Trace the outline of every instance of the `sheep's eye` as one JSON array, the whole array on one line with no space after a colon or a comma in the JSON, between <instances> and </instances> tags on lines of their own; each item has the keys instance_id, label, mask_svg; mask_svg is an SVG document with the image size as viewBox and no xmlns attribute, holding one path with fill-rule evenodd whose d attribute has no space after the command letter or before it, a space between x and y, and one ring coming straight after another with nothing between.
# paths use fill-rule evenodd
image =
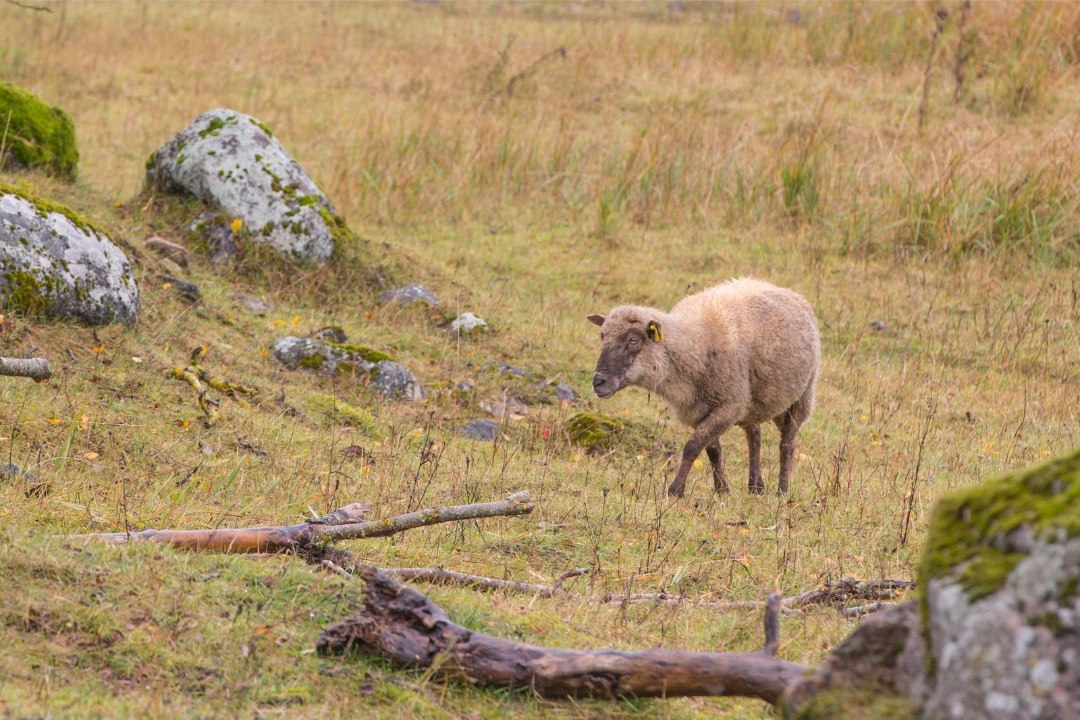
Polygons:
<instances>
[{"instance_id":1,"label":"sheep's eye","mask_svg":"<svg viewBox=\"0 0 1080 720\"><path fill-rule=\"evenodd\" d=\"M630 345L636 345L640 343L640 338L636 336L631 336L628 341Z\"/></svg>"}]
</instances>

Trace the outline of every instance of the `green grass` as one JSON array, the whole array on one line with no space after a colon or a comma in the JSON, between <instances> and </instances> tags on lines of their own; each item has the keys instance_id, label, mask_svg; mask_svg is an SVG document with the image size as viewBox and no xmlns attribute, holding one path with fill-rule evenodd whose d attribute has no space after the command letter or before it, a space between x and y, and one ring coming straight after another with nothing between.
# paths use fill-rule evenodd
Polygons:
<instances>
[{"instance_id":1,"label":"green grass","mask_svg":"<svg viewBox=\"0 0 1080 720\"><path fill-rule=\"evenodd\" d=\"M954 106L949 71L957 31L944 29L923 133L914 127L933 20L921 5L800 5L797 23L770 6L562 5L410 5L272 4L249 8L195 4L67 5L42 14L0 3L0 74L72 115L81 148L79 183L0 171L0 181L68 206L121 239L137 259L143 309L137 326L88 329L0 312L0 355L17 356L36 347L57 371L49 385L0 381L0 464L14 462L50 484L48 496L28 495L19 481L0 486L3 712L14 715L108 716L495 717L770 717L759 701L706 699L565 704L451 683L366 660L321 660L312 653L321 627L355 609L360 590L290 558L188 556L157 548L109 548L62 539L66 533L289 523L361 500L377 518L425 506L484 501L527 488L537 502L532 516L414 530L400 537L351 543L358 557L386 566L429 566L544 583L577 566L592 571L568 584L582 595L661 590L712 600L762 600L774 587L792 595L830 577L913 577L931 506L943 492L1068 451L1079 443L1074 389L1079 382L1076 148L1070 137L1077 92L1072 6L975 6L967 27L978 30L962 102ZM799 289L817 310L825 356L814 417L801 433L790 496L749 496L742 433L725 436L731 496L714 496L706 460L692 474L683 501L665 495L685 432L653 396L631 389L601 403L589 391L599 338L584 316L626 302L669 307L688 291L745 274ZM221 106L252 114L267 123L333 201L356 236L326 269L294 268L249 245L237 264L216 268L196 245L186 279L200 286L204 300L193 308L158 279L159 263L141 242L154 233L182 243L196 204L141 193L145 157L206 109ZM761 645L760 614L684 606L618 605L433 588L431 594L458 622L505 637L559 646L748 651ZM268 350L278 336L304 334L338 324L353 343L385 352L414 371L429 394L421 404L395 404L368 391L366 374L286 371ZM833 608L783 618L781 657L814 664L854 626ZM201 344L209 349L198 365L217 378L257 389L253 399L221 398L218 423L206 429L191 387L168 376ZM577 412L603 412L633 428L633 439L594 455L571 443L561 428ZM513 397L530 407L494 444L463 440L455 428ZM442 299L439 309L377 305L381 288L420 281ZM494 332L459 339L444 323L466 310L486 318ZM778 468L777 432L763 429L763 471L771 488ZM547 379L572 385L582 398L569 406L553 402ZM271 302L267 316L252 315L234 297L241 292ZM1011 75L1038 91L1018 106ZM532 376L498 371L503 362Z\"/></svg>"}]
</instances>

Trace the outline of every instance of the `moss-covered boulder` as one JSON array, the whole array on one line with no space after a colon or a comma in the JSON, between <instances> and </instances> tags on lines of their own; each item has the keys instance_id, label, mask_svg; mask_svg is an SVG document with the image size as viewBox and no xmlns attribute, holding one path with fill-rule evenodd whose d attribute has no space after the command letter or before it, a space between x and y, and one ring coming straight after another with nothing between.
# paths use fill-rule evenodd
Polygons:
<instances>
[{"instance_id":1,"label":"moss-covered boulder","mask_svg":"<svg viewBox=\"0 0 1080 720\"><path fill-rule=\"evenodd\" d=\"M615 418L597 413L582 412L572 415L564 424L563 429L571 443L579 446L591 452L599 451L612 447L619 439L625 428L625 424Z\"/></svg>"},{"instance_id":2,"label":"moss-covered boulder","mask_svg":"<svg viewBox=\"0 0 1080 720\"><path fill-rule=\"evenodd\" d=\"M922 718L1053 718L1080 717L1080 449L1069 456L951 494L940 500L933 513L919 573L924 630L927 637L930 690L923 705Z\"/></svg>"},{"instance_id":3,"label":"moss-covered boulder","mask_svg":"<svg viewBox=\"0 0 1080 720\"><path fill-rule=\"evenodd\" d=\"M266 244L288 259L303 263L324 263L331 257L336 243L349 240L350 232L327 197L274 136L268 127L255 118L228 109L216 109L201 115L189 126L152 154L147 162L146 178L149 187L165 192L192 195L226 214L249 241Z\"/></svg>"},{"instance_id":4,"label":"moss-covered boulder","mask_svg":"<svg viewBox=\"0 0 1080 720\"><path fill-rule=\"evenodd\" d=\"M354 344L329 342L316 339L287 336L276 340L272 348L275 357L290 369L314 371L326 375L332 375L344 370L366 373L371 379L371 388L383 396L396 400L413 401L422 399L425 395L422 385L413 373L382 351Z\"/></svg>"},{"instance_id":5,"label":"moss-covered boulder","mask_svg":"<svg viewBox=\"0 0 1080 720\"><path fill-rule=\"evenodd\" d=\"M59 108L49 106L32 94L9 83L0 82L0 135L3 139L3 154L0 158L0 167L7 169L40 169L65 178L74 179L79 157L73 124L69 116Z\"/></svg>"},{"instance_id":6,"label":"moss-covered boulder","mask_svg":"<svg viewBox=\"0 0 1080 720\"><path fill-rule=\"evenodd\" d=\"M95 326L116 321L134 322L138 317L139 293L130 262L122 250L104 233L69 209L0 185L0 309L15 312L27 317L43 316L78 320Z\"/></svg>"}]
</instances>

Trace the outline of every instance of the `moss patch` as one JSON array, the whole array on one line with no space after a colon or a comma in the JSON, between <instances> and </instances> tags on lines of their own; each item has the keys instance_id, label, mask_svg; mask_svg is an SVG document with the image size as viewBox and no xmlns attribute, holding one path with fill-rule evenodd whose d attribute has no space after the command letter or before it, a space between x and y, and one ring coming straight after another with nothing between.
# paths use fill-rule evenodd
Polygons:
<instances>
[{"instance_id":1,"label":"moss patch","mask_svg":"<svg viewBox=\"0 0 1080 720\"><path fill-rule=\"evenodd\" d=\"M39 168L68 179L74 179L79 158L73 124L69 116L61 109L48 106L32 94L9 83L0 82L0 138L2 138L3 155L0 159L10 157L16 166L24 168Z\"/></svg>"},{"instance_id":2,"label":"moss patch","mask_svg":"<svg viewBox=\"0 0 1080 720\"><path fill-rule=\"evenodd\" d=\"M905 698L884 687L875 685L865 685L856 687L833 689L822 692L816 696L794 716L795 720L912 720L917 716L915 707Z\"/></svg>"},{"instance_id":3,"label":"moss patch","mask_svg":"<svg viewBox=\"0 0 1080 720\"><path fill-rule=\"evenodd\" d=\"M574 415L566 421L563 428L571 442L582 447L591 452L605 449L615 444L618 440L625 426L622 422L612 417L596 413L583 412Z\"/></svg>"},{"instance_id":4,"label":"moss patch","mask_svg":"<svg viewBox=\"0 0 1080 720\"><path fill-rule=\"evenodd\" d=\"M107 233L94 225L86 218L67 207L22 191L10 185L0 183L0 195L9 194L19 197L30 203L43 215L54 213L60 214L67 218L71 223L88 234L98 234L108 237Z\"/></svg>"},{"instance_id":5,"label":"moss patch","mask_svg":"<svg viewBox=\"0 0 1080 720\"><path fill-rule=\"evenodd\" d=\"M1029 526L1044 539L1070 537L1080 533L1080 449L1072 454L1026 471L1008 475L950 494L939 501L930 519L928 535L919 570L919 586L925 589L928 580L958 572L958 580L973 601L997 590L1024 554L1009 541L1009 534L1023 526Z\"/></svg>"},{"instance_id":6,"label":"moss patch","mask_svg":"<svg viewBox=\"0 0 1080 720\"><path fill-rule=\"evenodd\" d=\"M308 407L315 413L321 415L323 419L332 424L343 425L356 428L371 436L377 436L376 423L374 418L367 410L353 406L329 395L319 394L313 394L307 398Z\"/></svg>"},{"instance_id":7,"label":"moss patch","mask_svg":"<svg viewBox=\"0 0 1080 720\"><path fill-rule=\"evenodd\" d=\"M341 343L325 342L324 344L332 350L337 355L342 356L346 362L350 358L359 358L370 363L376 363L384 361L394 361L393 357L386 353L369 347L345 343Z\"/></svg>"}]
</instances>

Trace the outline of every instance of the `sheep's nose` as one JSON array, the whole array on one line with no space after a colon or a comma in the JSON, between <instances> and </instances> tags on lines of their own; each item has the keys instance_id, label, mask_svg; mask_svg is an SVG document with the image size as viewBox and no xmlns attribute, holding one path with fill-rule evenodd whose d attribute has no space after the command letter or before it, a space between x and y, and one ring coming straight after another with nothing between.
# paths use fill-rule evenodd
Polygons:
<instances>
[{"instance_id":1,"label":"sheep's nose","mask_svg":"<svg viewBox=\"0 0 1080 720\"><path fill-rule=\"evenodd\" d=\"M594 391L598 393L601 391L608 382L608 378L606 376L599 373L595 373L593 377L592 383Z\"/></svg>"}]
</instances>

